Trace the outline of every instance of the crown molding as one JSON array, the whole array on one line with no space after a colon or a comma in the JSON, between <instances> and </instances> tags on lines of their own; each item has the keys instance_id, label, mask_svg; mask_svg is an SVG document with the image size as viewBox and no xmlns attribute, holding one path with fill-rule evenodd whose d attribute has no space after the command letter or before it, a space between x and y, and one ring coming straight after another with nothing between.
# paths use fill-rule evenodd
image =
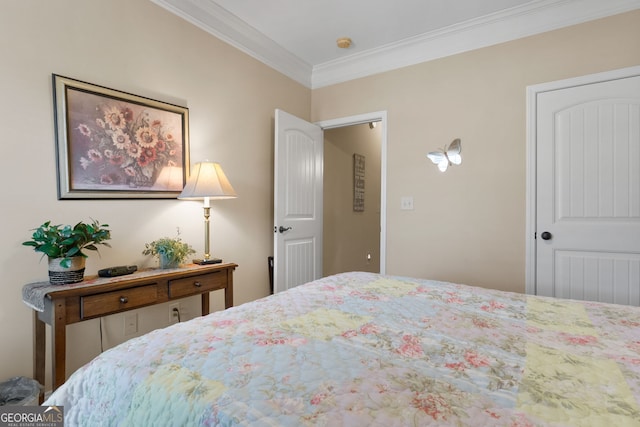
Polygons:
<instances>
[{"instance_id":1,"label":"crown molding","mask_svg":"<svg viewBox=\"0 0 640 427\"><path fill-rule=\"evenodd\" d=\"M410 38L384 46L313 66L300 59L211 0L151 0L151 1L305 86L314 89L384 72L537 34L640 8L640 0L540 0Z\"/></svg>"},{"instance_id":2,"label":"crown molding","mask_svg":"<svg viewBox=\"0 0 640 427\"><path fill-rule=\"evenodd\" d=\"M388 71L525 37L640 8L640 0L543 0L464 22L388 45L314 66L312 76L312 88L318 88Z\"/></svg>"},{"instance_id":3,"label":"crown molding","mask_svg":"<svg viewBox=\"0 0 640 427\"><path fill-rule=\"evenodd\" d=\"M150 0L154 3L236 48L307 87L311 87L312 66L282 47L217 4L209 0Z\"/></svg>"}]
</instances>

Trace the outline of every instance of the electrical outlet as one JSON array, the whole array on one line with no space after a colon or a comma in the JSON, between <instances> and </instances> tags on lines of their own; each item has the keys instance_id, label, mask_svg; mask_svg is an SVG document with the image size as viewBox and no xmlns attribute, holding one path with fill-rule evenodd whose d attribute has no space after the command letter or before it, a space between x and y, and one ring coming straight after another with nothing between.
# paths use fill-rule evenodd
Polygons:
<instances>
[{"instance_id":1,"label":"electrical outlet","mask_svg":"<svg viewBox=\"0 0 640 427\"><path fill-rule=\"evenodd\" d=\"M169 322L170 324L179 323L181 320L181 314L182 314L180 305L177 301L176 303L169 304Z\"/></svg>"},{"instance_id":2,"label":"electrical outlet","mask_svg":"<svg viewBox=\"0 0 640 427\"><path fill-rule=\"evenodd\" d=\"M138 331L138 320L137 313L126 313L124 317L124 335L126 336L135 335Z\"/></svg>"}]
</instances>

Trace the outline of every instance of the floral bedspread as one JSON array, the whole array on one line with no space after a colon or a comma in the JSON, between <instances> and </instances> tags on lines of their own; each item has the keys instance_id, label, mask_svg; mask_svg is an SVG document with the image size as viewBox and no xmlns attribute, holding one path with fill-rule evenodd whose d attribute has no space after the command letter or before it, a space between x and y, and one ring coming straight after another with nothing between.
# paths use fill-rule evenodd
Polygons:
<instances>
[{"instance_id":1,"label":"floral bedspread","mask_svg":"<svg viewBox=\"0 0 640 427\"><path fill-rule=\"evenodd\" d=\"M441 282L364 273L347 273L325 278L270 297L152 332L107 351L78 371L46 401L45 405L64 405L66 426L215 426L603 426L607 427L640 426L640 308L515 294Z\"/></svg>"}]
</instances>

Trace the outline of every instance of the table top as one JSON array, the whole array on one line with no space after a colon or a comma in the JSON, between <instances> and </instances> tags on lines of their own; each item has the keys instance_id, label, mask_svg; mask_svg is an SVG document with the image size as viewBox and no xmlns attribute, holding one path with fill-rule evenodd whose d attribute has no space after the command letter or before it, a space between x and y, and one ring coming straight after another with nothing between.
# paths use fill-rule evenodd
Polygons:
<instances>
[{"instance_id":1,"label":"table top","mask_svg":"<svg viewBox=\"0 0 640 427\"><path fill-rule=\"evenodd\" d=\"M142 269L131 274L113 277L86 276L82 282L70 284L58 285L53 285L48 281L43 281L31 283L24 285L22 289L22 295L23 303L35 310L42 312L45 304L44 300L47 296L51 297L52 294L72 294L77 290L101 285L116 284L119 282L149 279L158 276L167 277L184 275L186 273L199 273L237 267L237 265L232 263L221 263L204 265L189 264L176 268L167 269L153 268Z\"/></svg>"}]
</instances>

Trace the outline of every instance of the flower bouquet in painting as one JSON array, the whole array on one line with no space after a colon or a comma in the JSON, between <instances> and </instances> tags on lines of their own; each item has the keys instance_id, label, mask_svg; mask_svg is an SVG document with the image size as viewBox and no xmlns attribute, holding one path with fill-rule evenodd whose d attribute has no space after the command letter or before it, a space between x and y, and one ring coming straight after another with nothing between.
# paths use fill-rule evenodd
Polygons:
<instances>
[{"instance_id":1,"label":"flower bouquet in painting","mask_svg":"<svg viewBox=\"0 0 640 427\"><path fill-rule=\"evenodd\" d=\"M88 184L97 184L105 186L153 187L163 167L168 167L181 165L181 143L175 139L176 135L170 124L153 117L148 109L136 108L132 104L110 103L97 103L93 114L84 121L78 122L72 132L79 134L77 146L83 148L73 155L85 173L81 173L77 178Z\"/></svg>"}]
</instances>

